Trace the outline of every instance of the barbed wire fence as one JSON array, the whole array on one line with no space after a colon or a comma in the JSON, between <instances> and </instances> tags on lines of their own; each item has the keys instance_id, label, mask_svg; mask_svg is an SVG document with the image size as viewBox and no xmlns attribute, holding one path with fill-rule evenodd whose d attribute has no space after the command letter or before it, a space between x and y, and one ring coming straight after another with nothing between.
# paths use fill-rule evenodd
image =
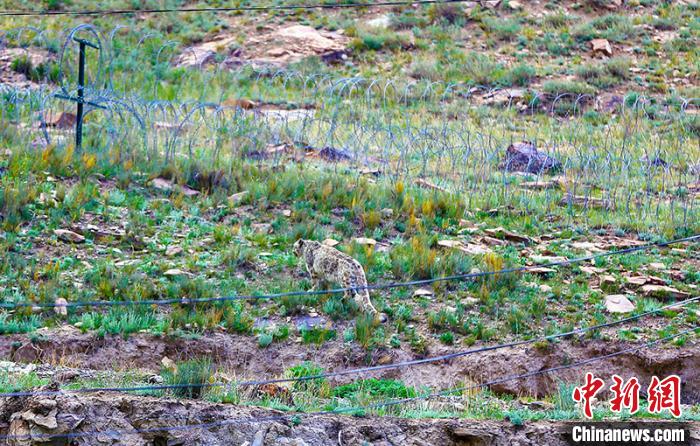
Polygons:
<instances>
[{"instance_id":1,"label":"barbed wire fence","mask_svg":"<svg viewBox=\"0 0 700 446\"><path fill-rule=\"evenodd\" d=\"M292 160L303 163L312 157L326 167L356 175L370 175L393 181L412 181L421 177L437 188L468 197L470 207L486 209L512 204L526 210L559 206L582 209L584 218L616 214L630 224L687 228L698 222L697 197L700 180L700 143L695 129L700 98L679 98L663 103L643 95L631 95L609 105L590 95L561 92L535 93L521 90L419 80L341 78L326 74L306 74L299 71L198 58L191 48L180 49L176 43L120 26L105 33L88 24L66 30L60 39L34 28L11 29L0 36L0 49L30 58L40 49L54 51L57 69L44 71L28 88L9 84L0 85L1 123L4 134L23 146L36 148L69 144L71 129L57 122L71 107L55 95L76 95L75 45L70 44L74 36L86 36L98 43L100 50L89 56L86 98L105 109L88 107L86 115L87 144L101 154L109 154L115 161L144 159L152 163L194 162L214 167L238 160L277 167ZM506 148L523 140L550 159L517 165L507 158ZM588 114L611 107L616 117L605 127L589 125ZM191 81L177 84L203 86L195 92L169 90L163 78L175 75ZM191 53L192 61L184 68L179 60ZM135 32L136 46L124 43ZM139 70L141 63L152 65L153 70Z\"/></svg>"}]
</instances>

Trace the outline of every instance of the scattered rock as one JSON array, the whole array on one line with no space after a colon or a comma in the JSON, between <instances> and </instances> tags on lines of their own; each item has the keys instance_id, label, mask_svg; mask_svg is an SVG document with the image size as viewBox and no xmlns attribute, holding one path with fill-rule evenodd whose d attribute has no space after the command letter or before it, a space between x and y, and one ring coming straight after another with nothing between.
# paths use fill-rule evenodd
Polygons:
<instances>
[{"instance_id":1,"label":"scattered rock","mask_svg":"<svg viewBox=\"0 0 700 446\"><path fill-rule=\"evenodd\" d=\"M488 236L484 236L480 238L482 242L490 246L503 246L507 245L507 242L503 240L496 238Z\"/></svg>"},{"instance_id":2,"label":"scattered rock","mask_svg":"<svg viewBox=\"0 0 700 446\"><path fill-rule=\"evenodd\" d=\"M316 328L322 328L327 327L331 324L327 319L321 316L315 315L317 316L300 316L295 319L295 323L297 330L308 330Z\"/></svg>"},{"instance_id":3,"label":"scattered rock","mask_svg":"<svg viewBox=\"0 0 700 446\"><path fill-rule=\"evenodd\" d=\"M523 8L523 6L519 1L515 0L510 0L508 3L508 7L513 10L518 10Z\"/></svg>"},{"instance_id":4,"label":"scattered rock","mask_svg":"<svg viewBox=\"0 0 700 446\"><path fill-rule=\"evenodd\" d=\"M560 162L554 158L537 150L534 144L527 142L519 142L511 144L507 149L505 159L501 162L500 167L506 171L525 172L535 174L539 174L561 170L562 166Z\"/></svg>"},{"instance_id":5,"label":"scattered rock","mask_svg":"<svg viewBox=\"0 0 700 446\"><path fill-rule=\"evenodd\" d=\"M75 232L69 230L63 229L58 229L53 232L57 236L59 240L70 243L82 243L85 241L85 237Z\"/></svg>"},{"instance_id":6,"label":"scattered rock","mask_svg":"<svg viewBox=\"0 0 700 446\"><path fill-rule=\"evenodd\" d=\"M385 14L363 22L365 26L370 27L384 29L388 28L391 24L391 17Z\"/></svg>"},{"instance_id":7,"label":"scattered rock","mask_svg":"<svg viewBox=\"0 0 700 446\"><path fill-rule=\"evenodd\" d=\"M353 242L364 246L373 246L377 244L377 241L371 238L370 238L363 237L353 238Z\"/></svg>"},{"instance_id":8,"label":"scattered rock","mask_svg":"<svg viewBox=\"0 0 700 446\"><path fill-rule=\"evenodd\" d=\"M581 266L580 269L583 272L588 275L592 275L601 273L605 271L605 269L601 268L586 266Z\"/></svg>"},{"instance_id":9,"label":"scattered rock","mask_svg":"<svg viewBox=\"0 0 700 446\"><path fill-rule=\"evenodd\" d=\"M457 240L441 240L437 242L438 246L449 248L461 248L463 245L461 241Z\"/></svg>"},{"instance_id":10,"label":"scattered rock","mask_svg":"<svg viewBox=\"0 0 700 446\"><path fill-rule=\"evenodd\" d=\"M528 268L527 271L529 273L536 274L545 275L553 273L556 273L556 269L547 267L531 267L533 268Z\"/></svg>"},{"instance_id":11,"label":"scattered rock","mask_svg":"<svg viewBox=\"0 0 700 446\"><path fill-rule=\"evenodd\" d=\"M55 305L54 309L55 313L61 316L67 316L67 307L68 301L64 298L59 298L55 300Z\"/></svg>"},{"instance_id":12,"label":"scattered rock","mask_svg":"<svg viewBox=\"0 0 700 446\"><path fill-rule=\"evenodd\" d=\"M539 291L543 293L551 293L553 290L551 286L546 284L542 284L538 286L539 290Z\"/></svg>"},{"instance_id":13,"label":"scattered rock","mask_svg":"<svg viewBox=\"0 0 700 446\"><path fill-rule=\"evenodd\" d=\"M591 242L574 242L570 244L571 248L582 250L589 252L603 252L604 250L600 248L595 244Z\"/></svg>"},{"instance_id":14,"label":"scattered rock","mask_svg":"<svg viewBox=\"0 0 700 446\"><path fill-rule=\"evenodd\" d=\"M562 256L551 256L537 255L533 255L528 258L536 264L550 264L555 263L566 262L568 259Z\"/></svg>"},{"instance_id":15,"label":"scattered rock","mask_svg":"<svg viewBox=\"0 0 700 446\"><path fill-rule=\"evenodd\" d=\"M385 208L380 211L380 214L383 219L389 219L393 218L394 214L394 210L391 208Z\"/></svg>"},{"instance_id":16,"label":"scattered rock","mask_svg":"<svg viewBox=\"0 0 700 446\"><path fill-rule=\"evenodd\" d=\"M163 274L168 277L188 276L192 276L194 274L175 268L165 271Z\"/></svg>"},{"instance_id":17,"label":"scattered rock","mask_svg":"<svg viewBox=\"0 0 700 446\"><path fill-rule=\"evenodd\" d=\"M330 162L347 161L353 159L350 153L344 150L338 149L331 147L325 147L318 152L319 157L325 160Z\"/></svg>"},{"instance_id":18,"label":"scattered rock","mask_svg":"<svg viewBox=\"0 0 700 446\"><path fill-rule=\"evenodd\" d=\"M610 210L614 209L614 205L608 200L600 198L588 196L575 196L568 193L560 202L560 206L574 206L581 207L585 209L592 208Z\"/></svg>"},{"instance_id":19,"label":"scattered rock","mask_svg":"<svg viewBox=\"0 0 700 446\"><path fill-rule=\"evenodd\" d=\"M188 197L197 196L199 192L187 186L180 186L175 184L170 180L163 178L159 177L151 180L151 185L155 188L162 191L169 192L176 190Z\"/></svg>"},{"instance_id":20,"label":"scattered rock","mask_svg":"<svg viewBox=\"0 0 700 446\"><path fill-rule=\"evenodd\" d=\"M690 293L685 292L669 286L665 285L646 284L641 287L641 291L645 296L657 298L662 299L685 299L690 297Z\"/></svg>"},{"instance_id":21,"label":"scattered rock","mask_svg":"<svg viewBox=\"0 0 700 446\"><path fill-rule=\"evenodd\" d=\"M609 1L601 2L596 2L599 4L604 3L604 7L609 10L615 10L621 7L623 3L623 0L607 0Z\"/></svg>"},{"instance_id":22,"label":"scattered rock","mask_svg":"<svg viewBox=\"0 0 700 446\"><path fill-rule=\"evenodd\" d=\"M166 356L164 356L161 360L161 364L163 368L172 372L174 372L177 370L177 366L175 362Z\"/></svg>"},{"instance_id":23,"label":"scattered rock","mask_svg":"<svg viewBox=\"0 0 700 446\"><path fill-rule=\"evenodd\" d=\"M493 251L487 247L480 245L468 243L464 243L458 240L442 240L437 242L439 246L451 249L458 249L467 254L472 255L483 255Z\"/></svg>"},{"instance_id":24,"label":"scattered rock","mask_svg":"<svg viewBox=\"0 0 700 446\"><path fill-rule=\"evenodd\" d=\"M224 56L223 66L235 66L244 63L251 63L259 65L281 66L300 61L306 57L318 56L325 60L343 59L346 55L349 38L341 33L314 29L313 27L301 25L292 25L262 33L250 32L246 41L240 44L237 35L230 35L220 36L211 40L188 48L179 55L175 62L178 67L196 67L215 62L217 54Z\"/></svg>"},{"instance_id":25,"label":"scattered rock","mask_svg":"<svg viewBox=\"0 0 700 446\"><path fill-rule=\"evenodd\" d=\"M242 201L249 193L248 191L244 191L236 193L228 197L229 204L232 206L235 206L241 203Z\"/></svg>"},{"instance_id":26,"label":"scattered rock","mask_svg":"<svg viewBox=\"0 0 700 446\"><path fill-rule=\"evenodd\" d=\"M273 232L273 228L271 224L267 223L255 223L251 225L251 228L254 232L261 233L271 234Z\"/></svg>"},{"instance_id":27,"label":"scattered rock","mask_svg":"<svg viewBox=\"0 0 700 446\"><path fill-rule=\"evenodd\" d=\"M188 197L192 197L198 195L199 191L193 189L185 185L180 188L180 192L184 195Z\"/></svg>"},{"instance_id":28,"label":"scattered rock","mask_svg":"<svg viewBox=\"0 0 700 446\"><path fill-rule=\"evenodd\" d=\"M600 279L600 285L601 289L606 290L604 291L610 290L616 286L617 282L617 281L615 277L611 275L603 275Z\"/></svg>"},{"instance_id":29,"label":"scattered rock","mask_svg":"<svg viewBox=\"0 0 700 446\"><path fill-rule=\"evenodd\" d=\"M174 185L171 181L164 178L159 177L157 178L156 178L151 181L151 185L155 188L164 191L172 191L174 187Z\"/></svg>"},{"instance_id":30,"label":"scattered rock","mask_svg":"<svg viewBox=\"0 0 700 446\"><path fill-rule=\"evenodd\" d=\"M593 56L602 55L608 57L612 57L613 53L612 47L610 43L607 39L594 39L590 41L591 45Z\"/></svg>"},{"instance_id":31,"label":"scattered rock","mask_svg":"<svg viewBox=\"0 0 700 446\"><path fill-rule=\"evenodd\" d=\"M613 313L628 313L634 311L635 305L624 295L609 295L605 297L605 305L608 312Z\"/></svg>"},{"instance_id":32,"label":"scattered rock","mask_svg":"<svg viewBox=\"0 0 700 446\"><path fill-rule=\"evenodd\" d=\"M484 104L489 105L510 105L518 102L525 98L525 90L521 89L502 89L500 90L496 90L489 93L484 96Z\"/></svg>"},{"instance_id":33,"label":"scattered rock","mask_svg":"<svg viewBox=\"0 0 700 446\"><path fill-rule=\"evenodd\" d=\"M179 246L175 245L171 245L166 248L165 255L168 257L173 257L178 255L182 253L183 252L183 248Z\"/></svg>"},{"instance_id":34,"label":"scattered rock","mask_svg":"<svg viewBox=\"0 0 700 446\"><path fill-rule=\"evenodd\" d=\"M417 178L414 183L418 186L424 188L443 192L447 192L447 189L430 182L427 180L421 178Z\"/></svg>"},{"instance_id":35,"label":"scattered rock","mask_svg":"<svg viewBox=\"0 0 700 446\"><path fill-rule=\"evenodd\" d=\"M504 239L518 243L523 243L528 244L532 242L532 241L529 237L517 234L513 232L507 230L501 227L495 228L485 229L484 232L490 236Z\"/></svg>"},{"instance_id":36,"label":"scattered rock","mask_svg":"<svg viewBox=\"0 0 700 446\"><path fill-rule=\"evenodd\" d=\"M542 190L557 189L561 187L561 182L554 180L549 181L529 181L520 183L519 185L522 189L540 191Z\"/></svg>"},{"instance_id":37,"label":"scattered rock","mask_svg":"<svg viewBox=\"0 0 700 446\"><path fill-rule=\"evenodd\" d=\"M330 238L326 238L322 243L328 246L333 247L334 247L341 243L340 242L336 240Z\"/></svg>"},{"instance_id":38,"label":"scattered rock","mask_svg":"<svg viewBox=\"0 0 700 446\"><path fill-rule=\"evenodd\" d=\"M258 108L259 105L255 102L251 100L247 99L228 99L223 101L222 105L234 108L245 110L252 110Z\"/></svg>"},{"instance_id":39,"label":"scattered rock","mask_svg":"<svg viewBox=\"0 0 700 446\"><path fill-rule=\"evenodd\" d=\"M432 290L427 288L419 288L414 291L413 296L416 297L430 297L434 294Z\"/></svg>"},{"instance_id":40,"label":"scattered rock","mask_svg":"<svg viewBox=\"0 0 700 446\"><path fill-rule=\"evenodd\" d=\"M68 112L62 112L58 114L51 116L43 122L47 126L45 127L64 130L71 129L75 127L77 121L77 117L75 114Z\"/></svg>"}]
</instances>

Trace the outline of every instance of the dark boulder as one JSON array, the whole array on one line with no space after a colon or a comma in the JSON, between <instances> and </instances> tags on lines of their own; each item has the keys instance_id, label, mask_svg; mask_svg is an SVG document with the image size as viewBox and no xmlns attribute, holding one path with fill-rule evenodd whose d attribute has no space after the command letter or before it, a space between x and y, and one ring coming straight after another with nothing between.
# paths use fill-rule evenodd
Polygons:
<instances>
[{"instance_id":1,"label":"dark boulder","mask_svg":"<svg viewBox=\"0 0 700 446\"><path fill-rule=\"evenodd\" d=\"M512 144L507 148L505 159L501 162L500 167L506 171L525 172L535 174L561 171L562 167L561 163L556 159L536 149L535 145L529 142L518 142Z\"/></svg>"}]
</instances>

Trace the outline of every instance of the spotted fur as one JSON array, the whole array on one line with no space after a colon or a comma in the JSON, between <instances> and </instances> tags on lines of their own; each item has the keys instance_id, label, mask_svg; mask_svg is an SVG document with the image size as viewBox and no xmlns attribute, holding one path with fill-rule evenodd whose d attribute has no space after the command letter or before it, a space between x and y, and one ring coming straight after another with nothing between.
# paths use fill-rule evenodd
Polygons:
<instances>
[{"instance_id":1,"label":"spotted fur","mask_svg":"<svg viewBox=\"0 0 700 446\"><path fill-rule=\"evenodd\" d=\"M298 240L294 245L295 254L303 259L307 271L315 287L321 282L325 281L339 284L343 288L366 287L368 283L362 266L358 261L334 248L313 240ZM382 320L386 319L383 314L379 314L371 302L368 289L364 288L345 292L346 299L352 297L363 311L377 316Z\"/></svg>"}]
</instances>

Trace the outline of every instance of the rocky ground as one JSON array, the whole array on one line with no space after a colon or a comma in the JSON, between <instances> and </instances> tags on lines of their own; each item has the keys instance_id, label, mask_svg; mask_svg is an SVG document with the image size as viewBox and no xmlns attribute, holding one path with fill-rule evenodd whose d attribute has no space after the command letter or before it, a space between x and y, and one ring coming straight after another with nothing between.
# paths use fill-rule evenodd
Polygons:
<instances>
[{"instance_id":1,"label":"rocky ground","mask_svg":"<svg viewBox=\"0 0 700 446\"><path fill-rule=\"evenodd\" d=\"M542 422L517 425L508 421L462 420L416 420L385 417L380 419L334 415L311 415L295 417L273 410L189 401L109 394L86 395L69 394L52 397L18 398L0 401L0 434L13 437L6 440L6 445L15 446L42 444L46 434L69 435L52 443L90 445L118 444L128 446L167 445L233 445L348 446L373 444L377 446L478 445L565 445L571 425L565 422ZM692 444L700 444L700 423L689 423Z\"/></svg>"}]
</instances>

